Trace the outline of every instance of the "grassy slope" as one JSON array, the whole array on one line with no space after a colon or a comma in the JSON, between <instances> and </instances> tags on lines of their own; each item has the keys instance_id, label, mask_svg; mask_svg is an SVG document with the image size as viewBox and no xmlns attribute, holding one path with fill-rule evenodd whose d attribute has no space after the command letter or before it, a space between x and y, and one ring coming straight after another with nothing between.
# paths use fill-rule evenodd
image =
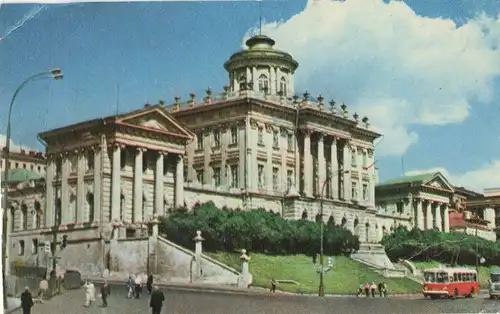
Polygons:
<instances>
[{"instance_id":1,"label":"grassy slope","mask_svg":"<svg viewBox=\"0 0 500 314\"><path fill-rule=\"evenodd\" d=\"M279 280L293 280L299 282L301 286L301 290L306 293L316 293L318 288L319 278L311 258L303 255L281 256L273 256L253 253L249 265L249 269L253 276L254 286L264 287L268 288L272 278ZM325 290L327 294L352 294L356 292L360 283L373 282L377 284L383 280L387 285L389 293L419 293L422 287L417 283L408 279L392 279L386 278L358 262L345 257L334 257L334 269L325 275ZM241 269L240 254L234 253L208 253L206 254L236 269ZM281 284L280 289L292 292L296 292L298 288L294 285L288 285Z\"/></svg>"},{"instance_id":2,"label":"grassy slope","mask_svg":"<svg viewBox=\"0 0 500 314\"><path fill-rule=\"evenodd\" d=\"M492 269L500 269L500 267L496 266L492 266L488 267L479 267L479 279L481 288L488 288L489 271ZM431 261L427 262L413 262L416 268L419 269L424 269L437 267L441 264L438 262ZM468 265L470 266L460 266L458 267L475 268L474 266L473 266Z\"/></svg>"}]
</instances>

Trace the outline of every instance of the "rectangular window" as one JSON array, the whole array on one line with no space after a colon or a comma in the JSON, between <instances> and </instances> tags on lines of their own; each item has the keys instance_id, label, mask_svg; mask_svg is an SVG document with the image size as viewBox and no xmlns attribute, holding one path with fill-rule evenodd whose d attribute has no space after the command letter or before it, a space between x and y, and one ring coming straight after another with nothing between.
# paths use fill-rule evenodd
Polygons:
<instances>
[{"instance_id":1,"label":"rectangular window","mask_svg":"<svg viewBox=\"0 0 500 314\"><path fill-rule=\"evenodd\" d=\"M363 184L363 200L366 201L368 200L368 184Z\"/></svg>"},{"instance_id":2,"label":"rectangular window","mask_svg":"<svg viewBox=\"0 0 500 314\"><path fill-rule=\"evenodd\" d=\"M402 212L403 214L404 209L404 205L403 202L398 202L396 203L397 213L401 214Z\"/></svg>"},{"instance_id":3,"label":"rectangular window","mask_svg":"<svg viewBox=\"0 0 500 314\"><path fill-rule=\"evenodd\" d=\"M203 184L204 184L204 170L202 169L200 169L196 171L196 174L198 183Z\"/></svg>"},{"instance_id":4,"label":"rectangular window","mask_svg":"<svg viewBox=\"0 0 500 314\"><path fill-rule=\"evenodd\" d=\"M293 182L293 172L292 170L288 170L287 173L287 190L290 190L292 186Z\"/></svg>"},{"instance_id":5,"label":"rectangular window","mask_svg":"<svg viewBox=\"0 0 500 314\"><path fill-rule=\"evenodd\" d=\"M20 240L19 243L18 255L21 256L25 255L24 254L25 248L25 244L24 240Z\"/></svg>"},{"instance_id":6,"label":"rectangular window","mask_svg":"<svg viewBox=\"0 0 500 314\"><path fill-rule=\"evenodd\" d=\"M355 151L351 151L351 166L353 167L357 167L357 151L353 150Z\"/></svg>"},{"instance_id":7,"label":"rectangular window","mask_svg":"<svg viewBox=\"0 0 500 314\"><path fill-rule=\"evenodd\" d=\"M32 239L32 254L38 254L38 239Z\"/></svg>"},{"instance_id":8,"label":"rectangular window","mask_svg":"<svg viewBox=\"0 0 500 314\"><path fill-rule=\"evenodd\" d=\"M237 144L238 142L238 131L237 127L231 127L230 131L231 135L231 144Z\"/></svg>"},{"instance_id":9,"label":"rectangular window","mask_svg":"<svg viewBox=\"0 0 500 314\"><path fill-rule=\"evenodd\" d=\"M264 145L263 134L263 127L259 127L258 130L258 144L260 145Z\"/></svg>"},{"instance_id":10,"label":"rectangular window","mask_svg":"<svg viewBox=\"0 0 500 314\"><path fill-rule=\"evenodd\" d=\"M274 130L273 133L273 147L275 148L279 148L279 135L278 131Z\"/></svg>"},{"instance_id":11,"label":"rectangular window","mask_svg":"<svg viewBox=\"0 0 500 314\"><path fill-rule=\"evenodd\" d=\"M279 190L279 168L275 167L273 167L273 190Z\"/></svg>"},{"instance_id":12,"label":"rectangular window","mask_svg":"<svg viewBox=\"0 0 500 314\"><path fill-rule=\"evenodd\" d=\"M197 148L198 150L202 150L203 148L203 132L199 132L196 136L197 142Z\"/></svg>"},{"instance_id":13,"label":"rectangular window","mask_svg":"<svg viewBox=\"0 0 500 314\"><path fill-rule=\"evenodd\" d=\"M232 165L230 166L231 176L231 188L238 188L239 186L239 168L237 164L236 165Z\"/></svg>"},{"instance_id":14,"label":"rectangular window","mask_svg":"<svg viewBox=\"0 0 500 314\"><path fill-rule=\"evenodd\" d=\"M88 171L93 170L94 168L94 151L91 150L86 152L87 170Z\"/></svg>"},{"instance_id":15,"label":"rectangular window","mask_svg":"<svg viewBox=\"0 0 500 314\"><path fill-rule=\"evenodd\" d=\"M264 166L262 165L258 165L258 187L259 189L263 189L265 185L265 179L264 170Z\"/></svg>"},{"instance_id":16,"label":"rectangular window","mask_svg":"<svg viewBox=\"0 0 500 314\"><path fill-rule=\"evenodd\" d=\"M220 146L220 131L218 130L214 130L213 134L214 142L214 146L215 148L219 148Z\"/></svg>"},{"instance_id":17,"label":"rectangular window","mask_svg":"<svg viewBox=\"0 0 500 314\"><path fill-rule=\"evenodd\" d=\"M357 184L356 182L352 182L351 185L351 196L353 200L357 200L358 198L357 188Z\"/></svg>"},{"instance_id":18,"label":"rectangular window","mask_svg":"<svg viewBox=\"0 0 500 314\"><path fill-rule=\"evenodd\" d=\"M221 168L219 167L215 167L214 169L213 167L214 173L213 178L214 176L214 181L215 187L219 187L221 183Z\"/></svg>"},{"instance_id":19,"label":"rectangular window","mask_svg":"<svg viewBox=\"0 0 500 314\"><path fill-rule=\"evenodd\" d=\"M291 133L287 134L287 147L288 151L293 151L294 149L294 147L293 134L289 134Z\"/></svg>"}]
</instances>

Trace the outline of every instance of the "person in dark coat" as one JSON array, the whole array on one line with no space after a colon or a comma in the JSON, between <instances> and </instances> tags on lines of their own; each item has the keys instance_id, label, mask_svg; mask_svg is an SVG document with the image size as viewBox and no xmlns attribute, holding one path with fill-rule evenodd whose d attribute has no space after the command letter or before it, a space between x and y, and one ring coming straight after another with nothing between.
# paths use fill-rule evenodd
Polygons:
<instances>
[{"instance_id":1,"label":"person in dark coat","mask_svg":"<svg viewBox=\"0 0 500 314\"><path fill-rule=\"evenodd\" d=\"M34 303L32 298L32 294L30 292L28 287L26 287L24 292L21 295L21 307L23 311L23 314L30 314L31 312L31 308L33 307Z\"/></svg>"},{"instance_id":2,"label":"person in dark coat","mask_svg":"<svg viewBox=\"0 0 500 314\"><path fill-rule=\"evenodd\" d=\"M101 288L101 297L103 304L102 306L105 307L107 307L107 298L110 294L110 290L107 281L104 281L104 285Z\"/></svg>"},{"instance_id":3,"label":"person in dark coat","mask_svg":"<svg viewBox=\"0 0 500 314\"><path fill-rule=\"evenodd\" d=\"M152 291L153 281L153 275L151 274L149 274L147 280L147 289L149 294L151 295Z\"/></svg>"},{"instance_id":4,"label":"person in dark coat","mask_svg":"<svg viewBox=\"0 0 500 314\"><path fill-rule=\"evenodd\" d=\"M150 300L150 307L152 310L152 314L160 314L162 309L163 303L165 300L164 294L160 291L159 290L158 286L154 286L153 292L152 292Z\"/></svg>"}]
</instances>

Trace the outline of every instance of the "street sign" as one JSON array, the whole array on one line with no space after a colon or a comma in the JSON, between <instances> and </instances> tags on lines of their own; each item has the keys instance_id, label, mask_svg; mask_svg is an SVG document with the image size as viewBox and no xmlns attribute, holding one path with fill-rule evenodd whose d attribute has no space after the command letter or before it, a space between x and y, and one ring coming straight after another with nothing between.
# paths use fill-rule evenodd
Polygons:
<instances>
[{"instance_id":1,"label":"street sign","mask_svg":"<svg viewBox=\"0 0 500 314\"><path fill-rule=\"evenodd\" d=\"M51 246L50 242L45 242L44 249L45 253L50 253L51 251Z\"/></svg>"}]
</instances>

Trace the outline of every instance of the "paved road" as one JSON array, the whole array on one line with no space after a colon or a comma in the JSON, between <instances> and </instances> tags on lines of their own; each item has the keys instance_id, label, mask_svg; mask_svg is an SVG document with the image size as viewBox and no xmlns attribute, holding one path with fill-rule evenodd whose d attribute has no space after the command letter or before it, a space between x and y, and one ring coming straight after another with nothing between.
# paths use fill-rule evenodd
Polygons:
<instances>
[{"instance_id":1,"label":"paved road","mask_svg":"<svg viewBox=\"0 0 500 314\"><path fill-rule=\"evenodd\" d=\"M164 292L167 300L162 313L169 314L262 314L294 314L351 313L355 314L364 313L379 313L383 314L398 313L410 314L433 313L494 313L500 311L500 301L490 301L483 296L473 299L449 300L435 300L390 298L384 299L348 298L333 297L320 299L316 297L287 295L259 295L227 294L216 292L205 292L173 290L164 289ZM36 304L32 312L34 314L72 313L73 314L95 314L100 313L139 314L150 313L148 309L148 298L147 294L142 295L140 300L130 300L125 298L125 292L123 287L112 287L112 294L109 300L109 308L100 308L100 300L90 308L83 308L84 290L70 291L43 304Z\"/></svg>"}]
</instances>

